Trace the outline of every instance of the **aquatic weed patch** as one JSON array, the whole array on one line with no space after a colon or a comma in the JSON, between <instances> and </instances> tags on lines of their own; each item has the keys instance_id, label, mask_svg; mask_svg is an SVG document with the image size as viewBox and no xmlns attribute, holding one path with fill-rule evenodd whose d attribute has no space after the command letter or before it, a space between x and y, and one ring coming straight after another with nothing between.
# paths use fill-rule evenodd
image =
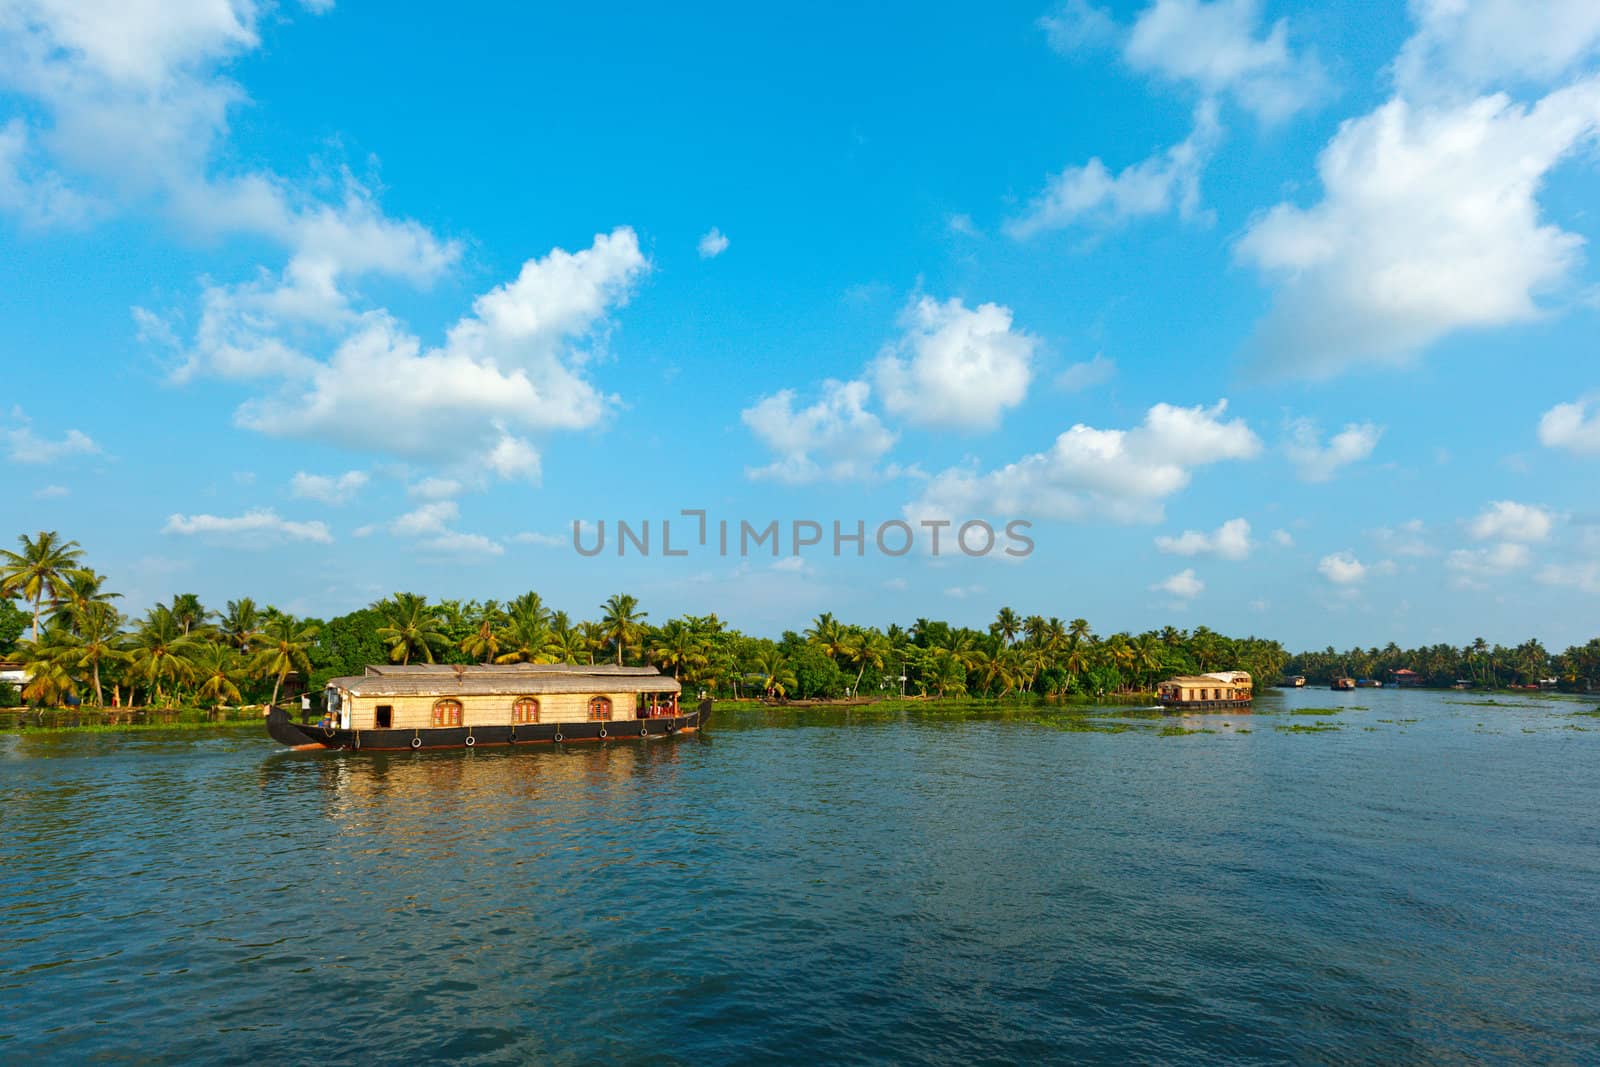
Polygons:
<instances>
[{"instance_id":1,"label":"aquatic weed patch","mask_svg":"<svg viewBox=\"0 0 1600 1067\"><path fill-rule=\"evenodd\" d=\"M1279 732L1296 733L1308 733L1335 732L1344 728L1341 723L1319 721L1314 723L1306 724L1275 724L1274 729Z\"/></svg>"}]
</instances>

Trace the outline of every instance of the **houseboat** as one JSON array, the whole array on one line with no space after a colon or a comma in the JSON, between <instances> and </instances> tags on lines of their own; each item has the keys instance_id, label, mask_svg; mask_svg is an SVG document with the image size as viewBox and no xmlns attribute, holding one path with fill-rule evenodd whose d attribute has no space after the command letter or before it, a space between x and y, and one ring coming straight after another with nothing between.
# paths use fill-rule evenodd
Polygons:
<instances>
[{"instance_id":1,"label":"houseboat","mask_svg":"<svg viewBox=\"0 0 1600 1067\"><path fill-rule=\"evenodd\" d=\"M1298 688L1304 688L1306 684L1306 679L1304 675L1284 676L1279 683L1279 687Z\"/></svg>"},{"instance_id":2,"label":"houseboat","mask_svg":"<svg viewBox=\"0 0 1600 1067\"><path fill-rule=\"evenodd\" d=\"M283 709L273 708L266 719L270 737L296 749L337 749L357 751L394 751L666 737L704 728L712 711L709 699L688 712L679 707L680 683L652 668L603 665L460 665L369 666L363 675L330 679L323 693L324 714L318 722L294 722Z\"/></svg>"},{"instance_id":3,"label":"houseboat","mask_svg":"<svg viewBox=\"0 0 1600 1067\"><path fill-rule=\"evenodd\" d=\"M1356 679L1348 677L1335 677L1332 682L1330 688L1337 691L1354 690L1356 687Z\"/></svg>"},{"instance_id":4,"label":"houseboat","mask_svg":"<svg viewBox=\"0 0 1600 1067\"><path fill-rule=\"evenodd\" d=\"M1161 683L1158 689L1158 697L1162 707L1179 710L1194 710L1236 708L1249 708L1253 698L1253 679L1247 671L1226 671L1193 676L1178 676Z\"/></svg>"}]
</instances>

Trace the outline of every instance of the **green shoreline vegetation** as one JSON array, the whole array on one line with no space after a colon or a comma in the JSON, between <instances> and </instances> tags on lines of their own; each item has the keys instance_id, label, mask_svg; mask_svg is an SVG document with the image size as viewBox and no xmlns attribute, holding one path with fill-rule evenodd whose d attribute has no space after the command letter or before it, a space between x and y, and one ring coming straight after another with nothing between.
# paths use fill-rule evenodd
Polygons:
<instances>
[{"instance_id":1,"label":"green shoreline vegetation","mask_svg":"<svg viewBox=\"0 0 1600 1067\"><path fill-rule=\"evenodd\" d=\"M1482 643L1407 653L1397 648L1290 654L1276 641L1252 636L1234 639L1204 627L1099 635L1084 618L1026 615L1003 606L985 631L924 618L883 628L851 625L826 612L776 640L742 634L714 614L653 621L634 596L608 597L595 619L576 620L530 591L507 601L439 601L405 591L332 619L301 618L243 597L213 611L193 593L179 593L133 620L122 613L103 576L85 563L83 547L49 530L18 538L19 551L0 551L0 660L20 663L28 679L20 689L0 682L0 709L24 705L34 711L0 716L29 729L196 729L259 722L263 707L321 688L329 678L360 673L368 663L648 663L681 680L687 692L764 707L850 706L895 711L983 700L995 708L1149 705L1157 682L1173 675L1242 668L1263 688L1284 675L1371 674L1414 662L1429 681L1481 678L1487 687L1555 676L1577 689L1600 681L1600 639L1552 658L1534 640L1511 650Z\"/></svg>"}]
</instances>

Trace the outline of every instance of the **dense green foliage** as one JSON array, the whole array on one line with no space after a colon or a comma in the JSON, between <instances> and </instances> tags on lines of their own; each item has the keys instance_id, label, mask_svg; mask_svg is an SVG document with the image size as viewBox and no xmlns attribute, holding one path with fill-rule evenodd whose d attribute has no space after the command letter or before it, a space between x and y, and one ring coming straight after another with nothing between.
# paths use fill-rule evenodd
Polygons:
<instances>
[{"instance_id":1,"label":"dense green foliage","mask_svg":"<svg viewBox=\"0 0 1600 1067\"><path fill-rule=\"evenodd\" d=\"M622 593L608 598L593 621L576 621L529 591L507 602L441 601L403 592L330 620L300 619L244 598L211 611L194 594L179 594L134 620L122 615L75 543L43 531L6 556L0 571L0 637L29 668L29 681L21 695L28 703L210 707L272 701L376 663L649 663L681 680L689 691L724 697L808 699L905 694L939 697L1029 694L1088 697L1148 692L1163 678L1178 674L1242 668L1266 685L1288 671L1321 683L1336 674L1373 676L1406 665L1440 685L1464 676L1492 685L1557 676L1579 687L1600 680L1600 640L1552 658L1534 641L1510 650L1478 642L1464 649L1382 650L1289 654L1274 640L1226 637L1205 627L1097 635L1086 620L1020 614L1002 607L986 631L923 618L882 629L846 624L826 613L775 641L732 631L717 615L669 618L656 625L634 597Z\"/></svg>"},{"instance_id":2,"label":"dense green foliage","mask_svg":"<svg viewBox=\"0 0 1600 1067\"><path fill-rule=\"evenodd\" d=\"M1405 650L1392 643L1383 648L1353 649L1341 653L1330 647L1322 651L1302 653L1291 658L1285 668L1286 673L1304 675L1310 684L1324 684L1339 676L1385 680L1393 670L1408 669L1421 675L1426 686L1447 686L1461 680L1487 689L1509 685L1531 685L1553 678L1564 688L1587 690L1600 686L1600 638L1552 656L1536 638L1510 648L1478 639L1460 648L1445 644Z\"/></svg>"}]
</instances>

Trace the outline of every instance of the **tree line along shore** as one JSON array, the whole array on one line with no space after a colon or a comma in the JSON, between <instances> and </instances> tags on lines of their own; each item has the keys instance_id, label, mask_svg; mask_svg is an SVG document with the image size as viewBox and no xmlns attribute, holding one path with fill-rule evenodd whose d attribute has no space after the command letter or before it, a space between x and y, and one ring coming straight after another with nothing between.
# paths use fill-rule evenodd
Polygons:
<instances>
[{"instance_id":1,"label":"tree line along shore","mask_svg":"<svg viewBox=\"0 0 1600 1067\"><path fill-rule=\"evenodd\" d=\"M18 538L18 551L0 550L0 660L17 664L26 676L20 687L0 682L0 706L180 709L272 704L289 692L319 689L328 678L361 673L368 663L648 663L714 698L783 701L897 696L1002 698L1023 695L1064 699L1101 699L1147 695L1163 677L1226 669L1248 670L1261 686L1290 672L1316 683L1340 674L1373 675L1404 665L1445 686L1465 677L1493 686L1553 676L1584 690L1600 680L1600 638L1552 657L1534 640L1510 650L1478 641L1460 650L1446 645L1408 651L1395 647L1289 654L1276 640L1224 636L1206 627L1099 635L1085 619L1022 614L1003 606L985 631L924 618L883 628L847 624L826 612L776 640L742 634L714 614L653 620L633 595L609 596L592 619L575 619L529 591L506 601L438 601L405 591L332 619L301 618L244 596L216 610L185 592L130 619L78 543L46 531Z\"/></svg>"}]
</instances>

